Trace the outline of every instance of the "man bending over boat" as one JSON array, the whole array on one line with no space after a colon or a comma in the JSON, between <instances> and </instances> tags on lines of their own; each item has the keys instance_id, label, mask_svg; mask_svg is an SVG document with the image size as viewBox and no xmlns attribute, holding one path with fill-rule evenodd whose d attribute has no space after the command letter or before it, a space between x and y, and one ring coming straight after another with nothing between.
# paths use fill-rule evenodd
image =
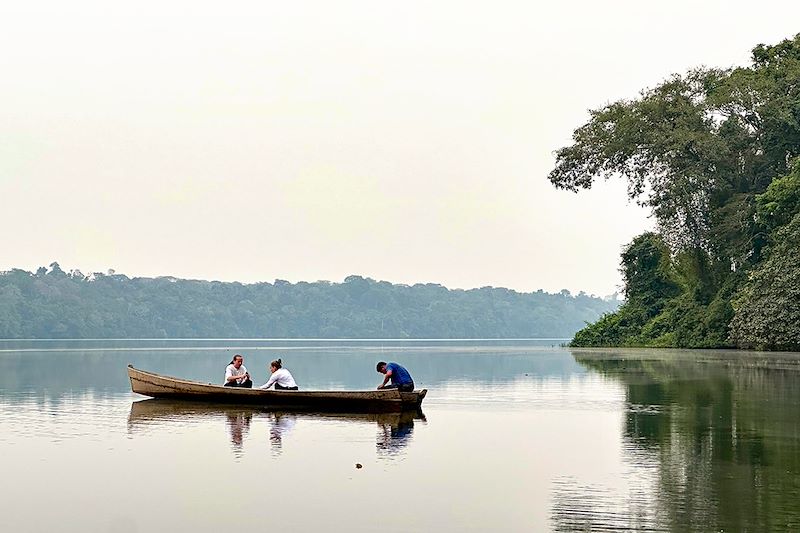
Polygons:
<instances>
[{"instance_id":1,"label":"man bending over boat","mask_svg":"<svg viewBox=\"0 0 800 533\"><path fill-rule=\"evenodd\" d=\"M231 362L226 368L224 386L229 387L233 387L252 388L253 383L247 370L243 363L243 356L239 354L235 354Z\"/></svg>"},{"instance_id":2,"label":"man bending over boat","mask_svg":"<svg viewBox=\"0 0 800 533\"><path fill-rule=\"evenodd\" d=\"M393 362L379 362L376 366L376 371L380 373L384 374L384 380L378 389L383 389L396 388L403 392L412 392L414 389L414 383L408 371L402 366ZM387 386L387 382L391 379L391 384Z\"/></svg>"},{"instance_id":3,"label":"man bending over boat","mask_svg":"<svg viewBox=\"0 0 800 533\"><path fill-rule=\"evenodd\" d=\"M282 362L280 358L270 363L270 369L271 375L267 383L259 387L262 389L267 389L274 384L275 390L298 390L298 387L290 372L286 369L282 368Z\"/></svg>"}]
</instances>

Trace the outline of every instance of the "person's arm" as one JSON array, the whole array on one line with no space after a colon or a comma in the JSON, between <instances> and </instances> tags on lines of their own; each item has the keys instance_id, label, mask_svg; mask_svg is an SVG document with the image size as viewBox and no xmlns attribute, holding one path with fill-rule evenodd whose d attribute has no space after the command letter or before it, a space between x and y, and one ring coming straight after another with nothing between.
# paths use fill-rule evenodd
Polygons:
<instances>
[{"instance_id":1,"label":"person's arm","mask_svg":"<svg viewBox=\"0 0 800 533\"><path fill-rule=\"evenodd\" d=\"M245 366L244 370L245 370L244 374L238 375L233 375L233 369L226 369L226 382L236 381L241 383L245 381L250 378L249 371L248 373Z\"/></svg>"},{"instance_id":2,"label":"person's arm","mask_svg":"<svg viewBox=\"0 0 800 533\"><path fill-rule=\"evenodd\" d=\"M378 388L379 389L381 389L385 387L390 378L392 373L391 370L387 370L382 383Z\"/></svg>"},{"instance_id":3,"label":"person's arm","mask_svg":"<svg viewBox=\"0 0 800 533\"><path fill-rule=\"evenodd\" d=\"M277 375L276 377L277 372L274 373L273 372L266 384L263 385L259 388L263 389L267 389L274 384L277 380Z\"/></svg>"}]
</instances>

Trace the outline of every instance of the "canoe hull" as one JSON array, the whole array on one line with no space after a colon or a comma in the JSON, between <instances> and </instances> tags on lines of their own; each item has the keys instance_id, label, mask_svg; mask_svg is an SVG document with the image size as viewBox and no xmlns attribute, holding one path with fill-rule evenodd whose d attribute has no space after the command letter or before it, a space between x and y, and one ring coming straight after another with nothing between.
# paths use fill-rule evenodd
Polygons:
<instances>
[{"instance_id":1,"label":"canoe hull","mask_svg":"<svg viewBox=\"0 0 800 533\"><path fill-rule=\"evenodd\" d=\"M419 409L427 391L400 392L395 389L368 391L296 391L235 388L203 383L165 376L136 369L129 365L127 369L133 392L151 397L219 403L252 404L268 407L288 409L309 409L325 411L372 412L386 412Z\"/></svg>"}]
</instances>

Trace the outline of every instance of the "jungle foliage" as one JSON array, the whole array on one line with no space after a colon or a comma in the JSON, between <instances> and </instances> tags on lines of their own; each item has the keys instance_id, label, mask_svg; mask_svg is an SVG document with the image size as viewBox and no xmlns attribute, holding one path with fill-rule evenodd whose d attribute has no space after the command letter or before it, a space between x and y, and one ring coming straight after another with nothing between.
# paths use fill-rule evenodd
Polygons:
<instances>
[{"instance_id":1,"label":"jungle foliage","mask_svg":"<svg viewBox=\"0 0 800 533\"><path fill-rule=\"evenodd\" d=\"M41 267L36 273L16 269L0 274L0 338L231 338L496 338L531 337L568 338L587 322L617 308L618 303L580 293L574 296L565 290L555 295L543 292L519 293L508 289L488 287L470 290L450 290L438 284L399 285L351 275L340 284L324 281L291 283L287 281L248 284L178 279L172 277L132 278L111 272L85 275L76 270L65 272L56 262L48 268Z\"/></svg>"},{"instance_id":2,"label":"jungle foliage","mask_svg":"<svg viewBox=\"0 0 800 533\"><path fill-rule=\"evenodd\" d=\"M591 112L589 122L574 132L573 144L557 151L557 162L548 179L558 188L574 191L590 188L596 178L626 178L629 197L650 208L657 225L657 233L639 236L623 251L622 262L627 302L617 311L582 329L573 340L574 346L602 346L751 347L795 350L800 344L800 297L790 288L800 285L796 246L791 244L797 230L793 224L800 208L800 35L773 46L759 45L753 49L751 66L731 69L698 68L669 79L635 99L616 102Z\"/></svg>"}]
</instances>

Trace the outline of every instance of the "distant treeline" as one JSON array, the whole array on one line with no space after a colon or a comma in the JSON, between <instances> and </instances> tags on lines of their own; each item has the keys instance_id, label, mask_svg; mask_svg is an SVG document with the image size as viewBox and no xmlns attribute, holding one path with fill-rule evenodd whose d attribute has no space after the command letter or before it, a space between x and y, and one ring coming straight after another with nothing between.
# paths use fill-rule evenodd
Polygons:
<instances>
[{"instance_id":1,"label":"distant treeline","mask_svg":"<svg viewBox=\"0 0 800 533\"><path fill-rule=\"evenodd\" d=\"M132 278L114 272L85 275L76 270L67 273L54 263L34 273L19 269L0 273L0 338L187 338L218 337L283 338L476 338L569 337L588 323L617 308L619 302L582 294L574 296L565 290L555 295L543 292L519 293L509 289L488 287L469 290L450 290L438 284L401 285L350 275L341 284L325 281L292 283L281 280L254 284L178 279L172 277Z\"/></svg>"}]
</instances>

